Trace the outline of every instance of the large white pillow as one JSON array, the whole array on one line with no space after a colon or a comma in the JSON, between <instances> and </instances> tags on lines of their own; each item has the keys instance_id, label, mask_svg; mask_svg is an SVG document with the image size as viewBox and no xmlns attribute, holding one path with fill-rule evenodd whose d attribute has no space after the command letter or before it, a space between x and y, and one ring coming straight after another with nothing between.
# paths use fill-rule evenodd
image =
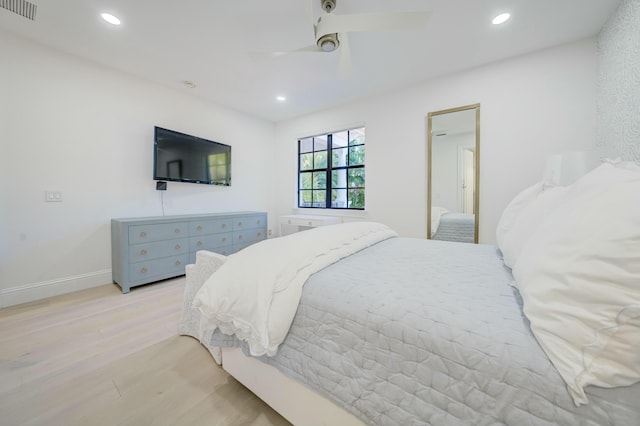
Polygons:
<instances>
[{"instance_id":1,"label":"large white pillow","mask_svg":"<svg viewBox=\"0 0 640 426\"><path fill-rule=\"evenodd\" d=\"M522 250L537 229L563 200L568 190L568 187L547 187L541 192L537 193L534 197L519 214L508 232L503 235L501 242L499 246L503 254L503 260L506 266L513 268Z\"/></svg>"},{"instance_id":2,"label":"large white pillow","mask_svg":"<svg viewBox=\"0 0 640 426\"><path fill-rule=\"evenodd\" d=\"M567 385L576 405L588 403L583 387L590 385L605 387L625 386L640 381L640 168L628 164L617 166L605 163L580 179L571 188L564 200L540 226L524 248L513 269L513 273L523 298L525 314L530 321L533 333Z\"/></svg>"},{"instance_id":3,"label":"large white pillow","mask_svg":"<svg viewBox=\"0 0 640 426\"><path fill-rule=\"evenodd\" d=\"M543 189L543 182L538 182L522 191L516 195L503 211L499 220L496 230L496 239L498 247L502 248L503 243L506 236L513 227L518 217L537 196Z\"/></svg>"}]
</instances>

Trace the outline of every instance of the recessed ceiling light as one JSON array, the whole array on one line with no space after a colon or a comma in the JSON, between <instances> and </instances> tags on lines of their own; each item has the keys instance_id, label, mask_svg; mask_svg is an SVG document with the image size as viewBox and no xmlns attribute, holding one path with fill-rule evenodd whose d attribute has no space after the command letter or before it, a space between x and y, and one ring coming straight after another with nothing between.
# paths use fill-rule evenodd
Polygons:
<instances>
[{"instance_id":1,"label":"recessed ceiling light","mask_svg":"<svg viewBox=\"0 0 640 426\"><path fill-rule=\"evenodd\" d=\"M196 83L192 81L188 80L183 81L183 83L186 87L187 87L192 89L196 87Z\"/></svg>"},{"instance_id":2,"label":"recessed ceiling light","mask_svg":"<svg viewBox=\"0 0 640 426\"><path fill-rule=\"evenodd\" d=\"M117 25L116 26L121 24L121 22L119 18L111 14L107 13L102 13L101 16L105 21L113 25Z\"/></svg>"},{"instance_id":3,"label":"recessed ceiling light","mask_svg":"<svg viewBox=\"0 0 640 426\"><path fill-rule=\"evenodd\" d=\"M503 23L507 21L510 17L510 14L508 13L504 13L497 15L492 21L492 22L494 25L498 25Z\"/></svg>"},{"instance_id":4,"label":"recessed ceiling light","mask_svg":"<svg viewBox=\"0 0 640 426\"><path fill-rule=\"evenodd\" d=\"M277 101L282 102L286 100L286 97L282 96L277 96L276 99Z\"/></svg>"}]
</instances>

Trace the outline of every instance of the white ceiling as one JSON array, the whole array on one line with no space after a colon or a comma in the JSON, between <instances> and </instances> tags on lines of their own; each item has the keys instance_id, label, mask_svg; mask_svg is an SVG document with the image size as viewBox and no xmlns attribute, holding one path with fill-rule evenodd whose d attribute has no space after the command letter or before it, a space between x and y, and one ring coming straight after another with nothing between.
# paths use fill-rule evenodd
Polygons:
<instances>
[{"instance_id":1,"label":"white ceiling","mask_svg":"<svg viewBox=\"0 0 640 426\"><path fill-rule=\"evenodd\" d=\"M0 8L0 28L81 57L271 121L279 121L412 85L435 77L560 44L596 35L621 0L338 0L335 14L401 11L431 11L431 16L424 29L412 30L349 33L349 40L352 59L352 78L341 79L338 70L339 50L331 53L297 53L256 60L256 54L296 49L316 43L308 6L312 2L314 21L322 14L318 0L30 0L38 6L36 18L32 21ZM106 11L117 15L122 21L122 26L114 27L100 19L100 13ZM493 26L490 19L504 11L511 13L511 19L501 26ZM198 85L191 90L182 83L187 79ZM286 96L286 102L276 102L276 95Z\"/></svg>"}]
</instances>

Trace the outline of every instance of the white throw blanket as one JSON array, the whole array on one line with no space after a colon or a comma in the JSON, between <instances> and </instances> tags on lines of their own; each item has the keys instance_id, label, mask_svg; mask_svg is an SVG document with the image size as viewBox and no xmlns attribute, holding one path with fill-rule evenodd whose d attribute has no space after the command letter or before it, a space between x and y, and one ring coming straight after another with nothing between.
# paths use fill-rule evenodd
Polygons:
<instances>
[{"instance_id":1,"label":"white throw blanket","mask_svg":"<svg viewBox=\"0 0 640 426\"><path fill-rule=\"evenodd\" d=\"M270 239L248 247L233 255L208 279L196 295L193 304L202 313L201 330L217 329L228 335L235 334L237 338L247 342L252 356L266 355L273 356L288 333L300 300L303 285L310 275L345 257L383 240L397 236L396 232L382 224L369 222L354 222L344 224L324 226L278 238Z\"/></svg>"}]
</instances>

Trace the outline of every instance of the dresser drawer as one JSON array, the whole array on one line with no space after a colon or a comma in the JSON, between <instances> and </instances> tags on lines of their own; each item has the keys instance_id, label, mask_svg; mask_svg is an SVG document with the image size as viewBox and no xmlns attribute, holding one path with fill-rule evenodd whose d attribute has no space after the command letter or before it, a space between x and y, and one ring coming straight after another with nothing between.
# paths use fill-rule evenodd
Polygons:
<instances>
[{"instance_id":1,"label":"dresser drawer","mask_svg":"<svg viewBox=\"0 0 640 426\"><path fill-rule=\"evenodd\" d=\"M187 253L189 250L189 240L186 238L173 240L159 241L150 243L131 245L129 248L129 262L133 263Z\"/></svg>"},{"instance_id":2,"label":"dresser drawer","mask_svg":"<svg viewBox=\"0 0 640 426\"><path fill-rule=\"evenodd\" d=\"M287 225L309 227L318 227L333 224L339 223L340 219L337 217L323 216L301 215L290 215L281 217L281 225Z\"/></svg>"},{"instance_id":3,"label":"dresser drawer","mask_svg":"<svg viewBox=\"0 0 640 426\"><path fill-rule=\"evenodd\" d=\"M179 275L184 274L185 269L189 256L188 254L182 254L184 255L174 256L136 263L130 265L130 273L131 281L147 281L152 277L172 274Z\"/></svg>"},{"instance_id":4,"label":"dresser drawer","mask_svg":"<svg viewBox=\"0 0 640 426\"><path fill-rule=\"evenodd\" d=\"M196 237L191 237L189 240L189 251L207 250L211 250L219 247L230 246L232 243L232 233L227 231L226 233L222 233L207 235Z\"/></svg>"},{"instance_id":5,"label":"dresser drawer","mask_svg":"<svg viewBox=\"0 0 640 426\"><path fill-rule=\"evenodd\" d=\"M233 242L234 246L239 245L246 244L262 240L266 237L264 229L248 229L250 230L238 231L233 231Z\"/></svg>"},{"instance_id":6,"label":"dresser drawer","mask_svg":"<svg viewBox=\"0 0 640 426\"><path fill-rule=\"evenodd\" d=\"M182 237L188 237L188 222L181 222L179 223L153 224L147 225L129 226L129 244L138 244L148 242L179 238Z\"/></svg>"},{"instance_id":7,"label":"dresser drawer","mask_svg":"<svg viewBox=\"0 0 640 426\"><path fill-rule=\"evenodd\" d=\"M254 216L248 216L236 218L233 223L233 230L235 231L240 230L260 228L266 227L267 223L266 222L266 215L256 215Z\"/></svg>"},{"instance_id":8,"label":"dresser drawer","mask_svg":"<svg viewBox=\"0 0 640 426\"><path fill-rule=\"evenodd\" d=\"M212 234L226 232L230 232L232 229L233 220L229 219L218 219L214 220L206 220L194 222L190 222L190 236L195 236Z\"/></svg>"}]
</instances>

